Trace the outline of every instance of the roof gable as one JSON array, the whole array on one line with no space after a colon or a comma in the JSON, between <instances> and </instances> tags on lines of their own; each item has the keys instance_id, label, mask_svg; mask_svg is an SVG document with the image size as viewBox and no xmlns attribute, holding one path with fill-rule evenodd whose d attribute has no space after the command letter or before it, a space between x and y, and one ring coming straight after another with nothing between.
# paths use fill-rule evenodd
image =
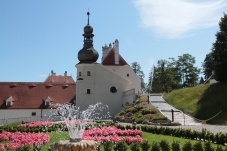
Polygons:
<instances>
[{"instance_id":1,"label":"roof gable","mask_svg":"<svg viewBox=\"0 0 227 151\"><path fill-rule=\"evenodd\" d=\"M113 47L111 50L105 58L102 63L102 65L105 65L118 66L128 65L126 61L124 60L120 54L119 55L119 64L115 64L115 50Z\"/></svg>"}]
</instances>

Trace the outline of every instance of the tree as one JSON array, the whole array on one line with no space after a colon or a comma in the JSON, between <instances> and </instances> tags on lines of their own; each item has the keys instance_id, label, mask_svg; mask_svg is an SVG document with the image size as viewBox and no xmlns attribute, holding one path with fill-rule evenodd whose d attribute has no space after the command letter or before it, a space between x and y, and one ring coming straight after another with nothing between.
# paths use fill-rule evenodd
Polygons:
<instances>
[{"instance_id":1,"label":"tree","mask_svg":"<svg viewBox=\"0 0 227 151\"><path fill-rule=\"evenodd\" d=\"M224 16L221 18L219 23L220 31L219 30L216 34L216 40L213 44L212 51L212 57L214 58L215 70L215 79L218 81L227 81L227 16L224 12Z\"/></svg>"},{"instance_id":2,"label":"tree","mask_svg":"<svg viewBox=\"0 0 227 151\"><path fill-rule=\"evenodd\" d=\"M159 60L157 64L157 67L154 67L154 71L153 82L152 90L155 92L169 92L173 90L176 81L173 79L175 79L176 71L173 67L171 67L170 63L166 60Z\"/></svg>"},{"instance_id":3,"label":"tree","mask_svg":"<svg viewBox=\"0 0 227 151\"><path fill-rule=\"evenodd\" d=\"M134 61L131 65L131 67L135 73L141 80L141 87L142 91L145 91L145 85L144 78L145 76L143 72L139 63L135 62Z\"/></svg>"},{"instance_id":4,"label":"tree","mask_svg":"<svg viewBox=\"0 0 227 151\"><path fill-rule=\"evenodd\" d=\"M227 62L227 14L224 13L224 16L221 18L219 23L220 31L217 32L215 36L216 36L216 40L213 44L212 51L212 55L214 59L215 64L218 64L223 62Z\"/></svg>"},{"instance_id":5,"label":"tree","mask_svg":"<svg viewBox=\"0 0 227 151\"><path fill-rule=\"evenodd\" d=\"M207 54L204 61L202 65L203 69L203 73L206 80L212 75L212 72L214 69L215 68L214 59L211 53L210 53L208 54Z\"/></svg>"},{"instance_id":6,"label":"tree","mask_svg":"<svg viewBox=\"0 0 227 151\"><path fill-rule=\"evenodd\" d=\"M182 56L178 56L178 60L173 59L175 58L170 58L169 57L170 61L164 60L160 60L157 62L157 66L154 67L154 69L152 89L153 92L169 92L175 89L186 87L196 86L197 85L199 81L199 77L200 69L194 66L195 62L195 58L189 54L183 54Z\"/></svg>"},{"instance_id":7,"label":"tree","mask_svg":"<svg viewBox=\"0 0 227 151\"><path fill-rule=\"evenodd\" d=\"M189 54L183 54L182 56L178 56L178 60L176 62L176 67L180 73L181 79L181 85L182 83L183 87L187 87L196 86L198 83L199 75L200 71L201 70L196 67L194 67L195 61L195 57L194 57Z\"/></svg>"},{"instance_id":8,"label":"tree","mask_svg":"<svg viewBox=\"0 0 227 151\"><path fill-rule=\"evenodd\" d=\"M146 85L146 91L147 93L151 93L152 91L152 85L154 73L154 67L153 65L149 74L148 81L148 83Z\"/></svg>"}]
</instances>

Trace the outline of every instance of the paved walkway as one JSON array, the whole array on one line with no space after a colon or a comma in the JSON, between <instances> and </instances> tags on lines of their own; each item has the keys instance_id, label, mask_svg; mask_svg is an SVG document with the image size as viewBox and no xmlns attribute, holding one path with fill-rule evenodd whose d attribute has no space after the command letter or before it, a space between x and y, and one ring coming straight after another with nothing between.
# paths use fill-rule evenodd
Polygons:
<instances>
[{"instance_id":1,"label":"paved walkway","mask_svg":"<svg viewBox=\"0 0 227 151\"><path fill-rule=\"evenodd\" d=\"M202 125L202 123L189 116L185 114L181 111L175 108L169 104L163 99L162 95L156 94L154 95L150 95L149 98L150 103L155 107L165 116L169 119L172 120L174 120L174 122L178 122L182 124L183 125ZM172 112L170 111L174 111L172 117Z\"/></svg>"}]
</instances>

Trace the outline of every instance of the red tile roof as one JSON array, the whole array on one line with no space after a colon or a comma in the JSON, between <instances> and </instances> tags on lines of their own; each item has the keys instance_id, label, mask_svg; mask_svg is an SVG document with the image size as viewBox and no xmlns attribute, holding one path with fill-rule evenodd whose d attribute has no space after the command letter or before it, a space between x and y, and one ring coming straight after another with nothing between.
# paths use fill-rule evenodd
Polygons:
<instances>
[{"instance_id":1,"label":"red tile roof","mask_svg":"<svg viewBox=\"0 0 227 151\"><path fill-rule=\"evenodd\" d=\"M128 65L126 61L124 60L120 54L119 55L119 64L115 64L115 50L113 47L111 50L102 62L103 66L104 65L119 66Z\"/></svg>"},{"instance_id":2,"label":"red tile roof","mask_svg":"<svg viewBox=\"0 0 227 151\"><path fill-rule=\"evenodd\" d=\"M47 82L62 83L69 83L74 84L75 82L71 76L63 76L59 75L61 76L51 75L49 76L48 76L46 80L43 82Z\"/></svg>"},{"instance_id":3,"label":"red tile roof","mask_svg":"<svg viewBox=\"0 0 227 151\"><path fill-rule=\"evenodd\" d=\"M41 83L35 82L1 82L0 85L0 109L39 109L43 108L44 109L49 107L45 106L45 101L48 97L52 99L52 103L62 103L60 104L67 102L73 103L75 99L76 95L76 84L74 83L55 83L39 82ZM11 95L14 100L13 105L11 106L6 106L6 101Z\"/></svg>"}]
</instances>

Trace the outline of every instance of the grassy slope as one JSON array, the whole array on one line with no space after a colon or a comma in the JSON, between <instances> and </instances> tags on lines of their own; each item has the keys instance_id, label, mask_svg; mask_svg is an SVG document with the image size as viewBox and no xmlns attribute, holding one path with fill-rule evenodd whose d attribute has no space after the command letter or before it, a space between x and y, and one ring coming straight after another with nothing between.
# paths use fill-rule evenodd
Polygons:
<instances>
[{"instance_id":1,"label":"grassy slope","mask_svg":"<svg viewBox=\"0 0 227 151\"><path fill-rule=\"evenodd\" d=\"M215 124L222 124L227 125L227 82L221 82L223 83L219 83L211 85L208 84L190 88L187 88L176 90L164 95L164 99L171 104L177 108L199 119L204 120L209 119L220 111L222 110L222 111L218 116L211 120L206 123Z\"/></svg>"}]
</instances>

